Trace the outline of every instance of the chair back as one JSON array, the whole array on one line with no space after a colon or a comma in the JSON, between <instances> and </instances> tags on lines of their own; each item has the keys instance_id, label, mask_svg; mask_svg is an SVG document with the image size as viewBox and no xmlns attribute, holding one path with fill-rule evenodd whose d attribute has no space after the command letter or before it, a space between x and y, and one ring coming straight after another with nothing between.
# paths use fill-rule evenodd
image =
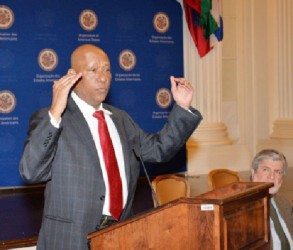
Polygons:
<instances>
[{"instance_id":1,"label":"chair back","mask_svg":"<svg viewBox=\"0 0 293 250\"><path fill-rule=\"evenodd\" d=\"M208 185L210 189L211 190L219 188L231 183L241 181L241 179L238 172L233 171L229 169L214 169L208 173Z\"/></svg>"},{"instance_id":2,"label":"chair back","mask_svg":"<svg viewBox=\"0 0 293 250\"><path fill-rule=\"evenodd\" d=\"M183 177L171 174L167 174L169 175L161 175L156 177L152 182L152 186L157 196L158 201L160 205L162 205L174 200L175 200L181 197L189 197L190 195L190 186L188 180L187 180ZM153 196L154 207L156 207L157 206L154 198Z\"/></svg>"}]
</instances>

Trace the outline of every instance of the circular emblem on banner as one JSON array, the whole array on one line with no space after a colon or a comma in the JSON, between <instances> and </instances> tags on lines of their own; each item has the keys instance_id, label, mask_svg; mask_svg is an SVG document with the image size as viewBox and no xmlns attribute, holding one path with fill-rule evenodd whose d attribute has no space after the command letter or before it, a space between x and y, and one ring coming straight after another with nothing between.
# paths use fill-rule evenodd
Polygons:
<instances>
[{"instance_id":1,"label":"circular emblem on banner","mask_svg":"<svg viewBox=\"0 0 293 250\"><path fill-rule=\"evenodd\" d=\"M53 49L45 48L47 49L43 49L39 54L38 59L39 66L45 71L51 71L55 69L58 64L58 57L56 53Z\"/></svg>"},{"instance_id":2,"label":"circular emblem on banner","mask_svg":"<svg viewBox=\"0 0 293 250\"><path fill-rule=\"evenodd\" d=\"M119 63L120 67L126 71L130 71L131 70L135 67L136 63L136 57L134 53L130 50L126 49L127 50L123 50L119 55Z\"/></svg>"},{"instance_id":3,"label":"circular emblem on banner","mask_svg":"<svg viewBox=\"0 0 293 250\"><path fill-rule=\"evenodd\" d=\"M98 23L98 18L94 11L92 10L86 9L88 10L83 10L79 17L79 21L82 28L87 31L91 31L95 29L97 27Z\"/></svg>"},{"instance_id":4,"label":"circular emblem on banner","mask_svg":"<svg viewBox=\"0 0 293 250\"><path fill-rule=\"evenodd\" d=\"M170 106L172 101L172 98L170 90L166 88L162 88L158 90L156 94L156 103L162 108L166 108Z\"/></svg>"},{"instance_id":5,"label":"circular emblem on banner","mask_svg":"<svg viewBox=\"0 0 293 250\"><path fill-rule=\"evenodd\" d=\"M11 27L13 25L14 21L14 14L12 10L8 7L4 5L0 5L0 29L7 29Z\"/></svg>"},{"instance_id":6,"label":"circular emblem on banner","mask_svg":"<svg viewBox=\"0 0 293 250\"><path fill-rule=\"evenodd\" d=\"M154 17L153 19L153 23L154 27L159 33L163 33L167 32L170 26L170 23L169 18L167 14L162 12L158 12Z\"/></svg>"},{"instance_id":7,"label":"circular emblem on banner","mask_svg":"<svg viewBox=\"0 0 293 250\"><path fill-rule=\"evenodd\" d=\"M0 113L9 113L13 111L16 105L16 99L15 95L11 92L7 90L3 90L5 91L0 91Z\"/></svg>"}]
</instances>

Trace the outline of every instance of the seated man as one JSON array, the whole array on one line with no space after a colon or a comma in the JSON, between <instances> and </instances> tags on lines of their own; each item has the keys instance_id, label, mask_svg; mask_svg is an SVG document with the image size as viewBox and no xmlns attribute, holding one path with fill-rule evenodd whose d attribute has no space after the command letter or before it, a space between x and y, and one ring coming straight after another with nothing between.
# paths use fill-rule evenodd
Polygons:
<instances>
[{"instance_id":1,"label":"seated man","mask_svg":"<svg viewBox=\"0 0 293 250\"><path fill-rule=\"evenodd\" d=\"M269 192L271 196L270 217L271 238L272 244L272 249L281 250L289 249L293 249L293 212L292 207L288 201L278 193L279 190L282 184L283 178L286 172L287 168L287 162L285 156L281 153L275 150L267 149L268 150L263 150L257 154L253 160L252 164L251 173L251 177L252 181L257 182L273 182L274 186L269 189Z\"/></svg>"}]
</instances>

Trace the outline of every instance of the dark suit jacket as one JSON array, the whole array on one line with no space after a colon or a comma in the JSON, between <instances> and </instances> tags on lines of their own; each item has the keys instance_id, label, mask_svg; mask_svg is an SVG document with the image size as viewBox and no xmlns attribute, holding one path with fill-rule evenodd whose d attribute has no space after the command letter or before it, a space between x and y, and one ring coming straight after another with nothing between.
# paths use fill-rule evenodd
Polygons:
<instances>
[{"instance_id":1,"label":"dark suit jacket","mask_svg":"<svg viewBox=\"0 0 293 250\"><path fill-rule=\"evenodd\" d=\"M284 197L277 193L278 194L274 195L272 199L274 199L275 202L278 210L281 216L285 222L288 230L290 234L292 239L293 239L293 209L290 203Z\"/></svg>"},{"instance_id":2,"label":"dark suit jacket","mask_svg":"<svg viewBox=\"0 0 293 250\"><path fill-rule=\"evenodd\" d=\"M94 231L101 218L105 194L105 186L95 145L88 126L81 112L73 100L69 98L68 105L62 117L61 127L58 129L51 125L47 107L37 112L31 117L28 138L25 144L23 155L20 164L20 174L27 183L35 183L46 182L44 213L38 243L38 249L57 250L87 249L87 234ZM134 147L139 147L144 162L161 162L170 159L184 144L203 118L197 110L192 109L193 114L175 104L164 127L157 134L150 134L143 131L129 116L126 112L109 105L104 104L104 108L112 112L112 118L117 128L122 144L126 171L126 175L129 195L125 208L121 216L121 220L129 219L140 169L140 163L133 151Z\"/></svg>"}]
</instances>

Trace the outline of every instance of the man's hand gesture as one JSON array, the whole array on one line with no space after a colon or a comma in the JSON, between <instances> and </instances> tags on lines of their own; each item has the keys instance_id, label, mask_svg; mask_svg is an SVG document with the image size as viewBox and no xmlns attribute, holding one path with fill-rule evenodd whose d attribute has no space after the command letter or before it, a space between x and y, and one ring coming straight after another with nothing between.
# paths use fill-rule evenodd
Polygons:
<instances>
[{"instance_id":1,"label":"man's hand gesture","mask_svg":"<svg viewBox=\"0 0 293 250\"><path fill-rule=\"evenodd\" d=\"M50 110L51 115L52 115L57 122L60 121L62 113L63 113L66 107L68 99L68 96L71 89L77 81L81 78L82 74L80 73L77 74L73 69L69 69L67 74L58 80L54 81L53 90L53 95L52 104Z\"/></svg>"},{"instance_id":2,"label":"man's hand gesture","mask_svg":"<svg viewBox=\"0 0 293 250\"><path fill-rule=\"evenodd\" d=\"M187 110L188 110L191 104L194 92L193 88L190 83L186 79L182 78L176 78L173 76L170 77L171 85L171 91L174 99L178 105Z\"/></svg>"}]
</instances>

